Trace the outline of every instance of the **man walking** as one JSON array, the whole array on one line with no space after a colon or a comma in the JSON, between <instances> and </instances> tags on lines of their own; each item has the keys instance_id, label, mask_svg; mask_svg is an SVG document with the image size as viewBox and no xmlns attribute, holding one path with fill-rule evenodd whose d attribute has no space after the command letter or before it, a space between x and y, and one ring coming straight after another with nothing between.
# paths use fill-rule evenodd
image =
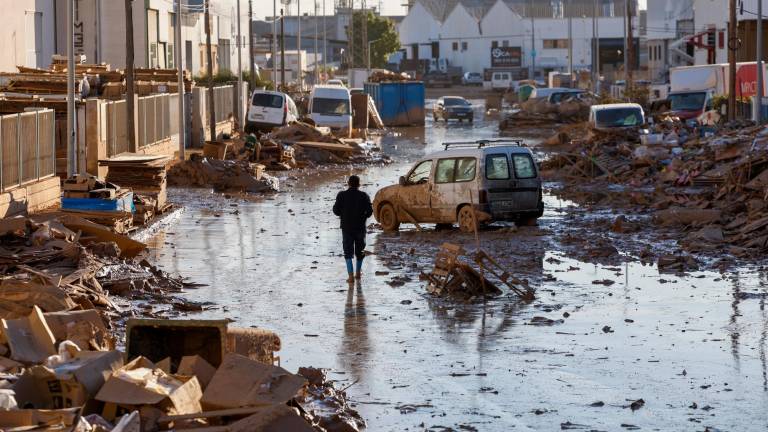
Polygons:
<instances>
[{"instance_id":1,"label":"man walking","mask_svg":"<svg viewBox=\"0 0 768 432\"><path fill-rule=\"evenodd\" d=\"M348 189L338 193L333 209L334 214L340 217L340 223L342 231L344 258L345 257L348 276L348 282L353 283L356 278L361 279L361 269L364 257L366 229L366 220L373 214L370 198L366 193L359 190L360 178L353 174L348 180ZM355 275L352 261L353 257L357 258Z\"/></svg>"}]
</instances>

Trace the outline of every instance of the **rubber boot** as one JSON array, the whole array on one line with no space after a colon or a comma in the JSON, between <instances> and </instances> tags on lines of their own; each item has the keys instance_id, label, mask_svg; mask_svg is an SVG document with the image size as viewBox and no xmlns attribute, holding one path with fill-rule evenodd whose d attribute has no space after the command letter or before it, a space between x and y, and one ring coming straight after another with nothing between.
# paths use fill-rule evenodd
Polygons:
<instances>
[{"instance_id":1,"label":"rubber boot","mask_svg":"<svg viewBox=\"0 0 768 432\"><path fill-rule=\"evenodd\" d=\"M363 259L358 259L357 262L357 266L356 279L359 280L360 280L362 275L361 272L363 261Z\"/></svg>"},{"instance_id":2,"label":"rubber boot","mask_svg":"<svg viewBox=\"0 0 768 432\"><path fill-rule=\"evenodd\" d=\"M347 282L352 283L354 283L355 278L354 277L354 272L352 259L351 258L349 259L345 259L347 268L348 276Z\"/></svg>"}]
</instances>

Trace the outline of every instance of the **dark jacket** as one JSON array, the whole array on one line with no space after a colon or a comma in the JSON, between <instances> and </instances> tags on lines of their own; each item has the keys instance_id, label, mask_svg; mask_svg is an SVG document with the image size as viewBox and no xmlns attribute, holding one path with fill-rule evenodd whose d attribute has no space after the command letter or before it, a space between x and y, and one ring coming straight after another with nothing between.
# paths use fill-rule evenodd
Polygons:
<instances>
[{"instance_id":1,"label":"dark jacket","mask_svg":"<svg viewBox=\"0 0 768 432\"><path fill-rule=\"evenodd\" d=\"M340 217L341 221L341 230L348 232L355 232L364 231L366 227L366 221L373 213L371 202L369 197L366 193L354 188L350 188L346 190L338 193L333 209L334 214Z\"/></svg>"}]
</instances>

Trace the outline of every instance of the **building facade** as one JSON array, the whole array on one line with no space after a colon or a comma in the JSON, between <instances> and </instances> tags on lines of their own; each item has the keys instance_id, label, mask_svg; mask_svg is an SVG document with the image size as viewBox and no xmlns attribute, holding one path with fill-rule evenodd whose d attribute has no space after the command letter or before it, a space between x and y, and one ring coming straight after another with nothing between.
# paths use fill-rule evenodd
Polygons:
<instances>
[{"instance_id":1,"label":"building facade","mask_svg":"<svg viewBox=\"0 0 768 432\"><path fill-rule=\"evenodd\" d=\"M60 9L64 2L59 2L55 0L15 0L3 2L3 12L0 16L0 50L3 54L0 58L0 70L5 72L16 71L16 66L23 66L37 68L47 67L50 63L51 55L56 53L55 37L54 32L57 7Z\"/></svg>"},{"instance_id":2,"label":"building facade","mask_svg":"<svg viewBox=\"0 0 768 432\"><path fill-rule=\"evenodd\" d=\"M556 0L531 2L527 0L415 0L398 28L405 58L415 60L445 58L454 66L460 67L466 72L481 72L500 67L516 69L523 73L534 68L536 76L545 76L548 71L566 71L572 66L574 70L591 69L593 64L599 62L601 72L609 76L623 68L626 0ZM639 36L637 13L633 20L633 34ZM506 61L500 62L502 56Z\"/></svg>"},{"instance_id":3,"label":"building facade","mask_svg":"<svg viewBox=\"0 0 768 432\"><path fill-rule=\"evenodd\" d=\"M679 66L691 65L695 62L693 45L689 43L689 38L695 34L694 15L694 0L647 0L647 20L646 33L649 80L667 82L669 68Z\"/></svg>"}]
</instances>

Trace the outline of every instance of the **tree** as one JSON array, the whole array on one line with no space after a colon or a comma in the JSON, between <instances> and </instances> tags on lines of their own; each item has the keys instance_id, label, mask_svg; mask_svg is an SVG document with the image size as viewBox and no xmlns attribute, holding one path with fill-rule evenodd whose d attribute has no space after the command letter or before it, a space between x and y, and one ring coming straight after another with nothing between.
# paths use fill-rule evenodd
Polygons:
<instances>
[{"instance_id":1,"label":"tree","mask_svg":"<svg viewBox=\"0 0 768 432\"><path fill-rule=\"evenodd\" d=\"M378 16L368 11L356 11L354 14L354 21L352 26L354 35L348 33L348 37L353 43L353 52L351 58L352 62L350 67L367 67L367 57L365 54L368 47L368 42L375 41L370 44L371 50L371 66L375 68L382 68L386 66L388 57L400 49L400 43L398 34L395 27L394 22L384 17ZM367 20L367 40L363 40L363 20Z\"/></svg>"}]
</instances>

